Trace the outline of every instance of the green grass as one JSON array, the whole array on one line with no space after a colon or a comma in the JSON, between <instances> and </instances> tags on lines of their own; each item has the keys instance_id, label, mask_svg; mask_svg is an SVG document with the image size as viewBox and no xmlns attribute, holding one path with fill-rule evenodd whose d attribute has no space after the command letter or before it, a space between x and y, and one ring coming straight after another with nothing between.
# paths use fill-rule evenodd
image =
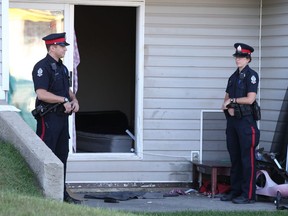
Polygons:
<instances>
[{"instance_id":1,"label":"green grass","mask_svg":"<svg viewBox=\"0 0 288 216\"><path fill-rule=\"evenodd\" d=\"M104 216L188 216L192 215L199 216L217 216L221 215L226 216L266 216L287 215L287 211L259 212L210 212L212 211L194 212L189 211L182 212L160 213L140 213L126 212L111 210L87 207L86 206L74 205L46 199L42 196L41 191L33 174L26 163L18 152L11 145L0 141L0 216L4 215L7 216L19 216L17 215L26 216L66 216L64 215L73 216L95 215Z\"/></svg>"},{"instance_id":2,"label":"green grass","mask_svg":"<svg viewBox=\"0 0 288 216\"><path fill-rule=\"evenodd\" d=\"M3 192L17 193L18 194L35 196L40 197L41 193L36 180L35 180L33 172L29 169L25 161L22 157L13 147L13 146L6 143L1 143L0 146L0 191Z\"/></svg>"}]
</instances>

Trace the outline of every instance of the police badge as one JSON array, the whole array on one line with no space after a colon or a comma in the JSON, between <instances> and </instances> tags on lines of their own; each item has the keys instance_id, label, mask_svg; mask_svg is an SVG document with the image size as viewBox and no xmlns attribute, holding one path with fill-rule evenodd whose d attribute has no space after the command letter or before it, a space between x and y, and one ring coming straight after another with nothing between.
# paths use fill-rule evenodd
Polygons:
<instances>
[{"instance_id":1,"label":"police badge","mask_svg":"<svg viewBox=\"0 0 288 216\"><path fill-rule=\"evenodd\" d=\"M39 68L37 72L37 76L40 77L43 75L43 71L42 68Z\"/></svg>"},{"instance_id":2,"label":"police badge","mask_svg":"<svg viewBox=\"0 0 288 216\"><path fill-rule=\"evenodd\" d=\"M256 77L253 75L251 78L251 83L254 84L256 83Z\"/></svg>"}]
</instances>

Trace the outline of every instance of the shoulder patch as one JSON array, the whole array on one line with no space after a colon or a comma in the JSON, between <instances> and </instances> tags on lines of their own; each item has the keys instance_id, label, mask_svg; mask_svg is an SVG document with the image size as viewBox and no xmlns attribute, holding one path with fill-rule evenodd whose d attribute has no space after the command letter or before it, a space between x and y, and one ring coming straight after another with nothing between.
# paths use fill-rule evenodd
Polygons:
<instances>
[{"instance_id":1,"label":"shoulder patch","mask_svg":"<svg viewBox=\"0 0 288 216\"><path fill-rule=\"evenodd\" d=\"M43 71L42 68L39 68L37 72L37 76L40 77L43 75Z\"/></svg>"},{"instance_id":2,"label":"shoulder patch","mask_svg":"<svg viewBox=\"0 0 288 216\"><path fill-rule=\"evenodd\" d=\"M252 84L256 84L256 80L257 81L255 76L253 75L251 78L251 82Z\"/></svg>"}]
</instances>

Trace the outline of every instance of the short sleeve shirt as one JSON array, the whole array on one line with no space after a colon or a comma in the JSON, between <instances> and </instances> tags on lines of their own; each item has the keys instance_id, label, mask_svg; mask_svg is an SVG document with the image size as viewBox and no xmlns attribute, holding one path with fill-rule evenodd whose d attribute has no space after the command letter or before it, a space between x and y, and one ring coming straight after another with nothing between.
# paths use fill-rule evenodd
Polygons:
<instances>
[{"instance_id":1,"label":"short sleeve shirt","mask_svg":"<svg viewBox=\"0 0 288 216\"><path fill-rule=\"evenodd\" d=\"M258 74L247 65L240 73L238 68L230 77L227 84L226 91L229 95L230 98L235 98L246 97L249 92L253 92L257 93L259 82L259 78Z\"/></svg>"},{"instance_id":2,"label":"short sleeve shirt","mask_svg":"<svg viewBox=\"0 0 288 216\"><path fill-rule=\"evenodd\" d=\"M63 65L62 61L60 59L58 62L54 59L48 54L47 54L45 58L39 61L34 67L32 72L32 76L34 84L34 88L36 92L37 89L44 89L56 95L65 97L69 97L69 79L68 72L67 68Z\"/></svg>"}]
</instances>

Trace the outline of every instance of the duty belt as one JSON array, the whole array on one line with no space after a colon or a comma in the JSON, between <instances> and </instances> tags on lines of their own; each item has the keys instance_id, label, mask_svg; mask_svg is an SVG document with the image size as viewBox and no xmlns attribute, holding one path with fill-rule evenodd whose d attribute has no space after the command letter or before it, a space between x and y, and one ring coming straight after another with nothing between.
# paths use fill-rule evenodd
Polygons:
<instances>
[{"instance_id":1,"label":"duty belt","mask_svg":"<svg viewBox=\"0 0 288 216\"><path fill-rule=\"evenodd\" d=\"M245 116L252 115L252 109L250 105L239 104L235 103L231 103L228 108L234 108L234 114L236 118L240 119Z\"/></svg>"}]
</instances>

